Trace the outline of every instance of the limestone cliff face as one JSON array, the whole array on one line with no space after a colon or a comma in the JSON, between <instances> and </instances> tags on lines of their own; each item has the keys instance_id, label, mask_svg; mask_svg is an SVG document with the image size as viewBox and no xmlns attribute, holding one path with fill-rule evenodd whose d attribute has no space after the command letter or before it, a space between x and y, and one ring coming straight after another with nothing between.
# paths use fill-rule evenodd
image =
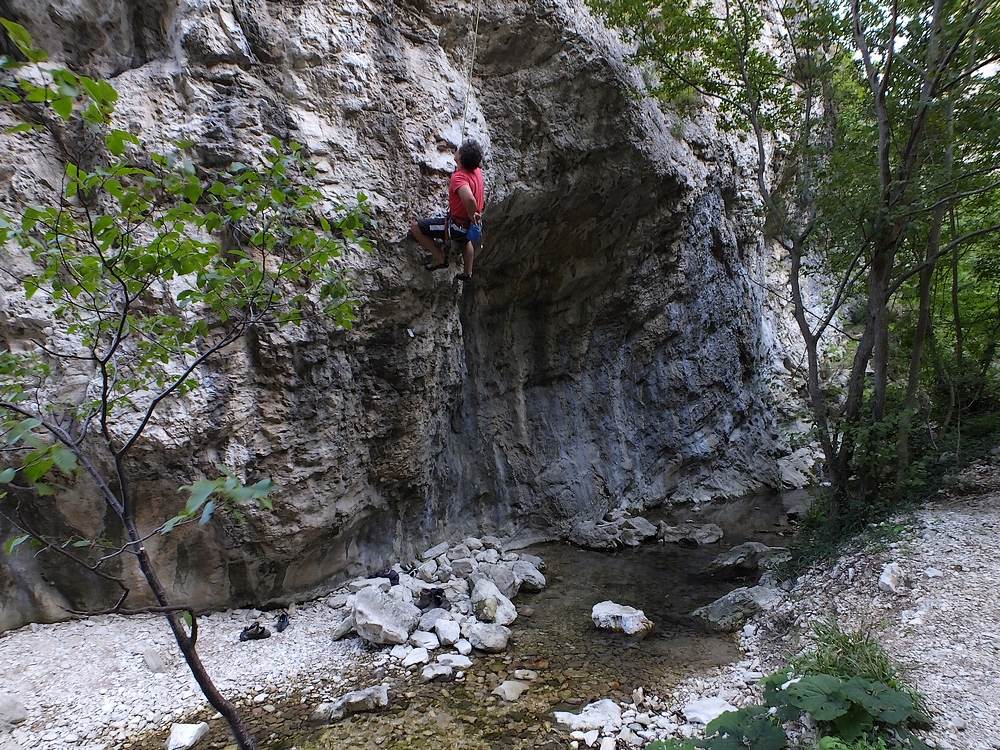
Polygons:
<instances>
[{"instance_id":1,"label":"limestone cliff face","mask_svg":"<svg viewBox=\"0 0 1000 750\"><path fill-rule=\"evenodd\" d=\"M110 78L121 93L119 118L151 147L189 137L207 167L250 160L272 134L304 143L319 166L323 187L332 197L364 190L377 206L376 254L349 259L362 305L356 330L338 333L321 321L246 341L203 377L205 388L168 409L146 443L140 482L145 529L177 511L177 488L224 462L252 479L270 475L280 488L273 513L175 534L162 542L159 557L178 595L205 606L277 600L322 589L332 581L411 552L431 540L472 530L557 536L577 519L599 516L610 508L725 496L804 479L784 463L775 425L791 407L774 376L785 328L758 286L772 263L753 227L754 196L747 152L703 123L674 120L641 96L642 78L625 64L620 46L573 0L502 0L484 7L469 109L470 133L486 146L488 192L486 234L474 285L462 291L443 271L431 278L404 232L410 215L440 211L454 143L460 139L474 4L412 0L0 0L0 12L23 22L56 59ZM17 557L0 568L0 628L61 615L60 605L95 605L108 595L92 579L46 560ZM0 200L9 205L43 193L61 168L51 143L0 136ZM2 279L0 337L11 347L46 325L45 313ZM105 519L81 489L81 498L44 511L52 523L100 534Z\"/></svg>"}]
</instances>

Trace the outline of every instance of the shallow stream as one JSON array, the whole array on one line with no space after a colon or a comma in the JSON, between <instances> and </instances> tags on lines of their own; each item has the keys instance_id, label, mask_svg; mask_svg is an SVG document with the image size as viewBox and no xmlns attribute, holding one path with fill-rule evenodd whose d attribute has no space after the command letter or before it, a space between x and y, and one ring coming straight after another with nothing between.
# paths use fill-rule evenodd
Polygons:
<instances>
[{"instance_id":1,"label":"shallow stream","mask_svg":"<svg viewBox=\"0 0 1000 750\"><path fill-rule=\"evenodd\" d=\"M641 686L650 694L666 694L672 686L694 673L737 660L740 653L732 637L707 632L691 619L690 612L744 583L714 579L705 574L706 565L721 551L749 539L782 546L791 530L786 519L788 511L798 511L798 496L749 498L705 509L696 514L687 509L645 515L651 520L714 522L725 530L723 542L695 549L654 543L614 553L591 552L560 543L539 544L526 550L545 559L548 587L541 593L520 595L516 600L519 616L513 627L512 647L496 657L477 655L463 682L417 684L394 698L388 711L354 716L308 738L299 738L293 745L299 750L340 750L358 748L469 750L566 748L566 731L553 725L553 710L572 710L600 698L628 699L633 689ZM656 624L653 634L639 641L597 630L590 620L591 606L606 599L640 608ZM519 700L508 703L490 693L495 686L519 668L533 669L539 674Z\"/></svg>"}]
</instances>

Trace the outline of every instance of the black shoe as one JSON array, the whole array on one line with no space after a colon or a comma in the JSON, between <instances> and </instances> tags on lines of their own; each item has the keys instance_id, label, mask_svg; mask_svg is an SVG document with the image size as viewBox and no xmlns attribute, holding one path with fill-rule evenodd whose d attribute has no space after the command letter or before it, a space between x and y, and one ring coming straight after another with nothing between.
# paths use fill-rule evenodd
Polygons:
<instances>
[{"instance_id":1,"label":"black shoe","mask_svg":"<svg viewBox=\"0 0 1000 750\"><path fill-rule=\"evenodd\" d=\"M242 630L238 640L242 641L257 640L269 638L271 635L270 631L265 627L263 627L258 623L256 622Z\"/></svg>"},{"instance_id":2,"label":"black shoe","mask_svg":"<svg viewBox=\"0 0 1000 750\"><path fill-rule=\"evenodd\" d=\"M286 612L282 612L279 616L275 625L275 629L279 634L289 627L290 623L288 614Z\"/></svg>"},{"instance_id":3,"label":"black shoe","mask_svg":"<svg viewBox=\"0 0 1000 750\"><path fill-rule=\"evenodd\" d=\"M445 261L434 265L432 260L424 263L424 268L429 271L434 271L444 269L448 267L448 263L446 259Z\"/></svg>"},{"instance_id":4,"label":"black shoe","mask_svg":"<svg viewBox=\"0 0 1000 750\"><path fill-rule=\"evenodd\" d=\"M456 279L463 282L471 282L472 276L463 272L456 275Z\"/></svg>"}]
</instances>

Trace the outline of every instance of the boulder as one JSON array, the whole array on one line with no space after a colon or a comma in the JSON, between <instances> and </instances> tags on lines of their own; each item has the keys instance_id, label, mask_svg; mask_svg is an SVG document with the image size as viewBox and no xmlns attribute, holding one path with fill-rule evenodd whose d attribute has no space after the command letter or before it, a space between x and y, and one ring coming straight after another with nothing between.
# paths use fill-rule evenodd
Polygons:
<instances>
[{"instance_id":1,"label":"boulder","mask_svg":"<svg viewBox=\"0 0 1000 750\"><path fill-rule=\"evenodd\" d=\"M338 640L355 630L355 623L353 611L345 611L339 619L337 619L331 629L331 635L334 640Z\"/></svg>"},{"instance_id":2,"label":"boulder","mask_svg":"<svg viewBox=\"0 0 1000 750\"><path fill-rule=\"evenodd\" d=\"M789 557L786 549L778 547L773 547L757 542L752 541L738 545L719 555L708 566L709 573L739 576L756 574L767 568L772 567L780 561Z\"/></svg>"},{"instance_id":3,"label":"boulder","mask_svg":"<svg viewBox=\"0 0 1000 750\"><path fill-rule=\"evenodd\" d=\"M555 712L554 716L557 722L566 726L573 731L581 731L600 730L606 727L613 729L621 725L622 716L620 707L616 702L610 699L603 699L588 705L578 714L563 712Z\"/></svg>"},{"instance_id":4,"label":"boulder","mask_svg":"<svg viewBox=\"0 0 1000 750\"><path fill-rule=\"evenodd\" d=\"M472 646L470 641L466 639L460 639L454 644L457 652L462 655L467 655L471 654L472 650Z\"/></svg>"},{"instance_id":5,"label":"boulder","mask_svg":"<svg viewBox=\"0 0 1000 750\"><path fill-rule=\"evenodd\" d=\"M27 712L25 707L19 699L12 695L0 693L0 730L6 726L20 724L27 720Z\"/></svg>"},{"instance_id":6,"label":"boulder","mask_svg":"<svg viewBox=\"0 0 1000 750\"><path fill-rule=\"evenodd\" d=\"M546 580L544 576L535 565L525 560L520 560L512 564L512 571L514 575L520 583L520 587L529 592L538 592L545 588L546 584Z\"/></svg>"},{"instance_id":7,"label":"boulder","mask_svg":"<svg viewBox=\"0 0 1000 750\"><path fill-rule=\"evenodd\" d=\"M544 572L546 567L543 558L530 554L521 552L520 555L520 561L530 564L535 567L539 571Z\"/></svg>"},{"instance_id":8,"label":"boulder","mask_svg":"<svg viewBox=\"0 0 1000 750\"><path fill-rule=\"evenodd\" d=\"M528 689L529 683L518 680L506 680L498 685L491 693L497 695L509 702L513 701L518 699L524 691Z\"/></svg>"},{"instance_id":9,"label":"boulder","mask_svg":"<svg viewBox=\"0 0 1000 750\"><path fill-rule=\"evenodd\" d=\"M391 586L391 582L388 578L378 577L374 578L357 579L348 583L348 589L352 592L357 592L369 587L374 587L382 591L388 591Z\"/></svg>"},{"instance_id":10,"label":"boulder","mask_svg":"<svg viewBox=\"0 0 1000 750\"><path fill-rule=\"evenodd\" d=\"M454 575L464 577L469 575L476 569L476 561L469 557L452 560L451 565L452 571Z\"/></svg>"},{"instance_id":11,"label":"boulder","mask_svg":"<svg viewBox=\"0 0 1000 750\"><path fill-rule=\"evenodd\" d=\"M474 649L490 653L498 653L506 650L511 631L502 625L485 623L476 623L468 627L468 641Z\"/></svg>"},{"instance_id":12,"label":"boulder","mask_svg":"<svg viewBox=\"0 0 1000 750\"><path fill-rule=\"evenodd\" d=\"M478 573L492 581L500 592L507 598L512 599L518 594L520 588L521 582L514 572L511 565L500 563L484 563L479 566ZM477 575L472 577L476 579L480 576Z\"/></svg>"},{"instance_id":13,"label":"boulder","mask_svg":"<svg viewBox=\"0 0 1000 750\"><path fill-rule=\"evenodd\" d=\"M489 563L494 564L500 562L500 554L495 548L485 548L485 549L475 554L475 560L482 563Z\"/></svg>"},{"instance_id":14,"label":"boulder","mask_svg":"<svg viewBox=\"0 0 1000 750\"><path fill-rule=\"evenodd\" d=\"M460 625L456 622L452 620L443 618L436 621L433 628L441 645L453 645L461 638Z\"/></svg>"},{"instance_id":15,"label":"boulder","mask_svg":"<svg viewBox=\"0 0 1000 750\"><path fill-rule=\"evenodd\" d=\"M643 517L630 517L622 520L619 526L619 537L624 545L629 546L639 546L645 541L655 537L657 532L656 526Z\"/></svg>"},{"instance_id":16,"label":"boulder","mask_svg":"<svg viewBox=\"0 0 1000 750\"><path fill-rule=\"evenodd\" d=\"M712 721L725 712L738 710L738 709L722 698L723 697L705 697L689 702L683 706L682 712L686 720L691 723L705 725Z\"/></svg>"},{"instance_id":17,"label":"boulder","mask_svg":"<svg viewBox=\"0 0 1000 750\"><path fill-rule=\"evenodd\" d=\"M421 555L421 560L429 560L445 554L448 552L450 545L446 542L442 542L424 551Z\"/></svg>"},{"instance_id":18,"label":"boulder","mask_svg":"<svg viewBox=\"0 0 1000 750\"><path fill-rule=\"evenodd\" d=\"M468 537L464 539L463 538L462 543L471 550L475 551L483 549L484 545L482 540L478 538L474 537Z\"/></svg>"},{"instance_id":19,"label":"boulder","mask_svg":"<svg viewBox=\"0 0 1000 750\"><path fill-rule=\"evenodd\" d=\"M698 546L716 543L722 539L724 535L722 528L715 524L696 524L688 522L675 526L669 525L665 522L661 521L658 526L657 533L657 539L666 543L674 543L686 546Z\"/></svg>"},{"instance_id":20,"label":"boulder","mask_svg":"<svg viewBox=\"0 0 1000 750\"><path fill-rule=\"evenodd\" d=\"M464 543L460 543L451 547L445 556L450 560L453 561L457 559L468 558L472 553L471 549Z\"/></svg>"},{"instance_id":21,"label":"boulder","mask_svg":"<svg viewBox=\"0 0 1000 750\"><path fill-rule=\"evenodd\" d=\"M410 635L417 627L421 614L420 610L410 602L405 602L374 587L369 587L358 592L355 599L353 617L357 634L367 641L383 645L405 643Z\"/></svg>"},{"instance_id":22,"label":"boulder","mask_svg":"<svg viewBox=\"0 0 1000 750\"><path fill-rule=\"evenodd\" d=\"M510 599L503 595L492 581L486 578L480 578L475 584L471 597L473 609L479 619L487 622L491 622L501 625L509 625L516 619L517 615L516 609Z\"/></svg>"},{"instance_id":23,"label":"boulder","mask_svg":"<svg viewBox=\"0 0 1000 750\"><path fill-rule=\"evenodd\" d=\"M692 616L702 621L712 630L720 632L734 632L748 619L761 610L769 610L778 604L784 596L783 591L765 586L740 587L713 602L692 612Z\"/></svg>"},{"instance_id":24,"label":"boulder","mask_svg":"<svg viewBox=\"0 0 1000 750\"><path fill-rule=\"evenodd\" d=\"M436 649L441 645L438 637L433 633L417 630L411 634L408 642L416 647L432 650Z\"/></svg>"},{"instance_id":25,"label":"boulder","mask_svg":"<svg viewBox=\"0 0 1000 750\"><path fill-rule=\"evenodd\" d=\"M439 620L443 619L447 620L452 619L451 612L442 608L432 608L421 615L418 625L418 630L431 631L435 623Z\"/></svg>"},{"instance_id":26,"label":"boulder","mask_svg":"<svg viewBox=\"0 0 1000 750\"><path fill-rule=\"evenodd\" d=\"M406 658L413 649L413 646L406 644L399 644L394 646L390 651L390 656L400 661Z\"/></svg>"},{"instance_id":27,"label":"boulder","mask_svg":"<svg viewBox=\"0 0 1000 750\"><path fill-rule=\"evenodd\" d=\"M410 651L402 661L402 666L407 667L427 663L430 659L430 657L427 649L423 647L417 647Z\"/></svg>"},{"instance_id":28,"label":"boulder","mask_svg":"<svg viewBox=\"0 0 1000 750\"><path fill-rule=\"evenodd\" d=\"M196 724L184 724L176 723L171 725L169 736L166 745L166 750L186 750L195 746L208 732L210 727L204 721Z\"/></svg>"},{"instance_id":29,"label":"boulder","mask_svg":"<svg viewBox=\"0 0 1000 750\"><path fill-rule=\"evenodd\" d=\"M434 559L430 559L420 565L414 573L415 577L429 583L435 580L439 565Z\"/></svg>"},{"instance_id":30,"label":"boulder","mask_svg":"<svg viewBox=\"0 0 1000 750\"><path fill-rule=\"evenodd\" d=\"M594 521L584 521L575 525L568 536L569 541L581 547L598 550L612 550L621 547L618 525L612 522Z\"/></svg>"},{"instance_id":31,"label":"boulder","mask_svg":"<svg viewBox=\"0 0 1000 750\"><path fill-rule=\"evenodd\" d=\"M653 623L644 614L641 610L628 606L619 604L607 600L594 605L592 609L592 622L600 629L623 633L627 635L636 635L645 636L653 629Z\"/></svg>"},{"instance_id":32,"label":"boulder","mask_svg":"<svg viewBox=\"0 0 1000 750\"><path fill-rule=\"evenodd\" d=\"M492 549L499 551L503 551L503 545L500 539L495 536L488 535L481 538L482 543L485 548Z\"/></svg>"},{"instance_id":33,"label":"boulder","mask_svg":"<svg viewBox=\"0 0 1000 750\"><path fill-rule=\"evenodd\" d=\"M334 701L320 704L313 712L311 716L312 721L322 723L328 723L342 719L348 715L376 710L389 706L389 694L387 685L378 685L363 689L350 692L340 697Z\"/></svg>"}]
</instances>

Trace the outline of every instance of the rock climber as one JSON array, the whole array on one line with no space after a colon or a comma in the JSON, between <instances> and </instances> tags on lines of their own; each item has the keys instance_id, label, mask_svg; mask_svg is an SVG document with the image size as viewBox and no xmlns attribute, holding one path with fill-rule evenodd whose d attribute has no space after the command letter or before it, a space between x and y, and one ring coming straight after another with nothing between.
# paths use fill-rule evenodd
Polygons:
<instances>
[{"instance_id":1,"label":"rock climber","mask_svg":"<svg viewBox=\"0 0 1000 750\"><path fill-rule=\"evenodd\" d=\"M450 179L448 191L448 214L444 217L415 219L411 222L410 231L415 240L430 253L430 257L425 263L425 268L430 271L448 268L447 240L463 242L463 273L456 275L460 281L470 281L472 277L475 251L479 244L481 233L480 227L485 201L484 181L481 169L482 151L478 143L472 139L464 141L454 154L456 167ZM442 245L438 246L435 240L442 240Z\"/></svg>"}]
</instances>

